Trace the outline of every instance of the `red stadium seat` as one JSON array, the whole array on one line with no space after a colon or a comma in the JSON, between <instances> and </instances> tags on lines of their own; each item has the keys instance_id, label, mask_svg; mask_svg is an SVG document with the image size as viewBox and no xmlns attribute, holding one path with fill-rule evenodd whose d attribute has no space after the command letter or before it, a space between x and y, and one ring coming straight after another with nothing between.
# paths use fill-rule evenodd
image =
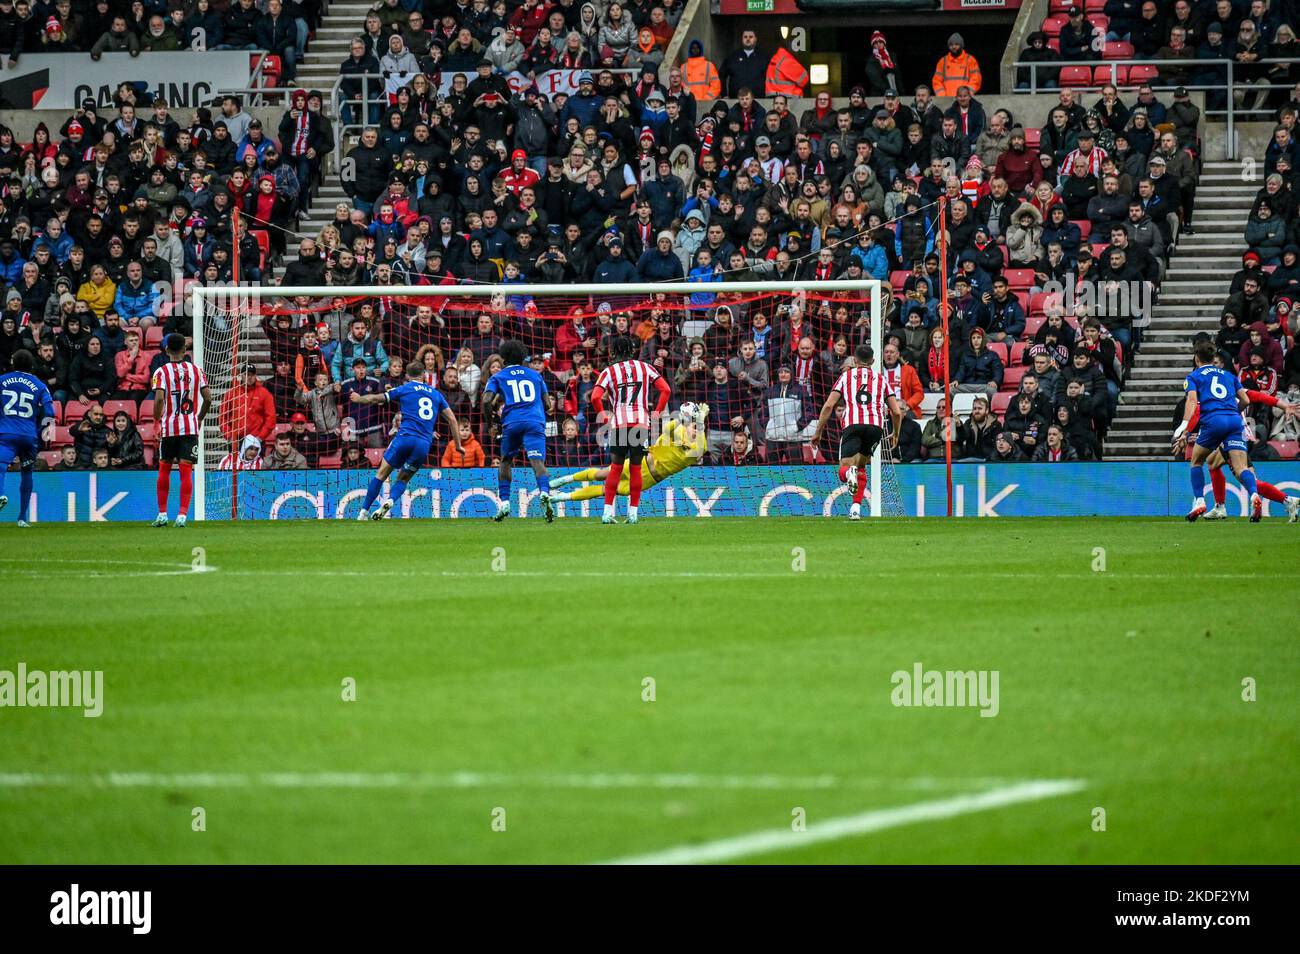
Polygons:
<instances>
[{"instance_id":1,"label":"red stadium seat","mask_svg":"<svg viewBox=\"0 0 1300 954\"><path fill-rule=\"evenodd\" d=\"M1088 239L1091 233L1092 226L1090 220L1072 220L1073 223L1079 227L1082 241L1087 242Z\"/></svg>"},{"instance_id":2,"label":"red stadium seat","mask_svg":"<svg viewBox=\"0 0 1300 954\"><path fill-rule=\"evenodd\" d=\"M1026 314L1036 314L1040 315L1044 314L1047 306L1054 303L1059 306L1062 300L1062 296L1058 293L1054 293L1038 292L1030 296L1030 306Z\"/></svg>"},{"instance_id":3,"label":"red stadium seat","mask_svg":"<svg viewBox=\"0 0 1300 954\"><path fill-rule=\"evenodd\" d=\"M1121 342L1117 341L1114 342L1116 353L1116 357L1122 364L1124 352Z\"/></svg>"},{"instance_id":4,"label":"red stadium seat","mask_svg":"<svg viewBox=\"0 0 1300 954\"><path fill-rule=\"evenodd\" d=\"M1007 279L1009 286L1014 290L1028 289L1034 283L1034 268L1005 268L1002 275ZM1005 251L1006 246L1002 246Z\"/></svg>"},{"instance_id":5,"label":"red stadium seat","mask_svg":"<svg viewBox=\"0 0 1300 954\"><path fill-rule=\"evenodd\" d=\"M1056 14L1066 15L1071 7L1075 5L1073 0L1049 0L1049 13Z\"/></svg>"},{"instance_id":6,"label":"red stadium seat","mask_svg":"<svg viewBox=\"0 0 1300 954\"><path fill-rule=\"evenodd\" d=\"M83 405L81 401L75 399L68 402L64 410L63 423L70 427L84 418L90 405Z\"/></svg>"},{"instance_id":7,"label":"red stadium seat","mask_svg":"<svg viewBox=\"0 0 1300 954\"><path fill-rule=\"evenodd\" d=\"M1104 38L1109 26L1109 18L1103 14L1099 13L1088 13L1088 19L1094 25L1094 31L1099 31ZM1094 32L1095 37L1097 32Z\"/></svg>"},{"instance_id":8,"label":"red stadium seat","mask_svg":"<svg viewBox=\"0 0 1300 954\"><path fill-rule=\"evenodd\" d=\"M40 459L46 463L47 467L52 468L61 462L61 451L41 451L38 455Z\"/></svg>"},{"instance_id":9,"label":"red stadium seat","mask_svg":"<svg viewBox=\"0 0 1300 954\"><path fill-rule=\"evenodd\" d=\"M330 455L324 455L319 458L318 465L320 469L338 469L341 465L341 454L338 453Z\"/></svg>"},{"instance_id":10,"label":"red stadium seat","mask_svg":"<svg viewBox=\"0 0 1300 954\"><path fill-rule=\"evenodd\" d=\"M1036 313L1031 313L1027 315L1026 320L1025 337L1032 337L1046 320L1045 315L1040 312Z\"/></svg>"},{"instance_id":11,"label":"red stadium seat","mask_svg":"<svg viewBox=\"0 0 1300 954\"><path fill-rule=\"evenodd\" d=\"M1128 67L1123 65L1108 66L1104 65L1094 67L1094 84L1100 86L1111 84L1117 86L1122 86L1126 84L1128 75Z\"/></svg>"},{"instance_id":12,"label":"red stadium seat","mask_svg":"<svg viewBox=\"0 0 1300 954\"><path fill-rule=\"evenodd\" d=\"M1008 348L1006 344L1002 342L989 342L987 345L988 349L997 355L1004 365L1008 362Z\"/></svg>"},{"instance_id":13,"label":"red stadium seat","mask_svg":"<svg viewBox=\"0 0 1300 954\"><path fill-rule=\"evenodd\" d=\"M1026 342L1014 342L1011 348L1009 364L1016 365L1021 365L1025 364L1025 353L1028 347Z\"/></svg>"},{"instance_id":14,"label":"red stadium seat","mask_svg":"<svg viewBox=\"0 0 1300 954\"><path fill-rule=\"evenodd\" d=\"M262 60L262 79L259 85L263 88L273 88L278 87L280 78L283 72L283 64L280 56L268 53ZM251 67L255 68L261 54L254 54L251 58Z\"/></svg>"},{"instance_id":15,"label":"red stadium seat","mask_svg":"<svg viewBox=\"0 0 1300 954\"><path fill-rule=\"evenodd\" d=\"M1084 9L1090 20L1096 23L1096 18L1093 14L1099 14L1103 11L1106 4L1106 0L1084 0Z\"/></svg>"},{"instance_id":16,"label":"red stadium seat","mask_svg":"<svg viewBox=\"0 0 1300 954\"><path fill-rule=\"evenodd\" d=\"M111 420L120 411L124 411L132 421L136 420L138 412L137 404L133 401L127 400L116 400L106 402L104 406L105 416Z\"/></svg>"},{"instance_id":17,"label":"red stadium seat","mask_svg":"<svg viewBox=\"0 0 1300 954\"><path fill-rule=\"evenodd\" d=\"M892 288L896 293L901 291L907 278L911 275L911 271L903 269L890 272L888 280Z\"/></svg>"},{"instance_id":18,"label":"red stadium seat","mask_svg":"<svg viewBox=\"0 0 1300 954\"><path fill-rule=\"evenodd\" d=\"M1009 249L1005 244L997 247L999 247L1002 253L1003 263L1004 267L1009 264L1010 259L1009 256Z\"/></svg>"},{"instance_id":19,"label":"red stadium seat","mask_svg":"<svg viewBox=\"0 0 1300 954\"><path fill-rule=\"evenodd\" d=\"M1027 314L1029 310L1030 302L1030 293L1026 290L1015 290L1013 293L1021 307L1023 311Z\"/></svg>"},{"instance_id":20,"label":"red stadium seat","mask_svg":"<svg viewBox=\"0 0 1300 954\"><path fill-rule=\"evenodd\" d=\"M163 335L162 327L158 325L154 325L146 330L143 345L144 350L160 350L162 345Z\"/></svg>"},{"instance_id":21,"label":"red stadium seat","mask_svg":"<svg viewBox=\"0 0 1300 954\"><path fill-rule=\"evenodd\" d=\"M1004 375L1001 390L1010 392L1014 392L1018 391L1021 380L1028 369L1023 366L1007 366L1004 370Z\"/></svg>"},{"instance_id":22,"label":"red stadium seat","mask_svg":"<svg viewBox=\"0 0 1300 954\"><path fill-rule=\"evenodd\" d=\"M1300 456L1300 442L1294 441L1270 441L1269 445L1278 452L1279 456L1284 459L1295 459Z\"/></svg>"},{"instance_id":23,"label":"red stadium seat","mask_svg":"<svg viewBox=\"0 0 1300 954\"><path fill-rule=\"evenodd\" d=\"M63 404L56 400L52 402L54 411L54 419L56 424L62 422Z\"/></svg>"},{"instance_id":24,"label":"red stadium seat","mask_svg":"<svg viewBox=\"0 0 1300 954\"><path fill-rule=\"evenodd\" d=\"M1132 59L1134 56L1134 48L1131 43L1123 41L1108 41L1104 43L1102 50L1102 60L1121 60Z\"/></svg>"},{"instance_id":25,"label":"red stadium seat","mask_svg":"<svg viewBox=\"0 0 1300 954\"><path fill-rule=\"evenodd\" d=\"M1149 65L1134 65L1129 67L1126 85L1133 86L1137 86L1155 81L1158 77L1158 71L1157 67Z\"/></svg>"},{"instance_id":26,"label":"red stadium seat","mask_svg":"<svg viewBox=\"0 0 1300 954\"><path fill-rule=\"evenodd\" d=\"M1026 148L1031 151L1036 152L1039 147L1041 140L1041 129L1035 127L1025 128Z\"/></svg>"},{"instance_id":27,"label":"red stadium seat","mask_svg":"<svg viewBox=\"0 0 1300 954\"><path fill-rule=\"evenodd\" d=\"M144 449L144 462L146 469L150 469L154 468L156 464L155 453L155 445L147 443Z\"/></svg>"},{"instance_id":28,"label":"red stadium seat","mask_svg":"<svg viewBox=\"0 0 1300 954\"><path fill-rule=\"evenodd\" d=\"M1050 38L1057 38L1069 18L1063 14L1057 14L1046 17L1042 22L1040 29L1044 33Z\"/></svg>"},{"instance_id":29,"label":"red stadium seat","mask_svg":"<svg viewBox=\"0 0 1300 954\"><path fill-rule=\"evenodd\" d=\"M365 454L371 466L377 467L383 458L384 448L365 448Z\"/></svg>"},{"instance_id":30,"label":"red stadium seat","mask_svg":"<svg viewBox=\"0 0 1300 954\"><path fill-rule=\"evenodd\" d=\"M147 399L141 403L138 411L137 424L142 424L146 422L152 422L154 419L154 401L151 399Z\"/></svg>"},{"instance_id":31,"label":"red stadium seat","mask_svg":"<svg viewBox=\"0 0 1300 954\"><path fill-rule=\"evenodd\" d=\"M1086 87L1092 85L1092 69L1086 66L1068 66L1061 68L1058 81L1060 87Z\"/></svg>"},{"instance_id":32,"label":"red stadium seat","mask_svg":"<svg viewBox=\"0 0 1300 954\"><path fill-rule=\"evenodd\" d=\"M73 440L70 428L66 426L55 426L53 438L50 443L51 447L56 448L72 444Z\"/></svg>"},{"instance_id":33,"label":"red stadium seat","mask_svg":"<svg viewBox=\"0 0 1300 954\"><path fill-rule=\"evenodd\" d=\"M153 441L155 436L155 424L151 421L139 423L137 426L143 442L148 448Z\"/></svg>"},{"instance_id":34,"label":"red stadium seat","mask_svg":"<svg viewBox=\"0 0 1300 954\"><path fill-rule=\"evenodd\" d=\"M1004 417L1011 400L1014 395L1006 391L999 391L992 396L991 403L991 408L992 413L1000 418Z\"/></svg>"},{"instance_id":35,"label":"red stadium seat","mask_svg":"<svg viewBox=\"0 0 1300 954\"><path fill-rule=\"evenodd\" d=\"M1060 51L1060 44L1059 37L1054 38L1048 38L1047 47L1059 55Z\"/></svg>"}]
</instances>

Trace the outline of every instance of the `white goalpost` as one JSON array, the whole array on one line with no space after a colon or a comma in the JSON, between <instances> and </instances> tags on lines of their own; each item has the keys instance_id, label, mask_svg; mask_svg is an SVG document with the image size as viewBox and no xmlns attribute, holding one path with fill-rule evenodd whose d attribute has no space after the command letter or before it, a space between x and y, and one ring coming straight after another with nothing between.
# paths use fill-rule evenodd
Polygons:
<instances>
[{"instance_id":1,"label":"white goalpost","mask_svg":"<svg viewBox=\"0 0 1300 954\"><path fill-rule=\"evenodd\" d=\"M267 343L262 331L262 316L282 310L292 312L295 328L329 314L337 325L364 302L401 302L413 311L418 304L433 302L440 323L464 321L464 315L486 312L499 322L534 306L544 317L551 335L577 309L595 318L607 311L617 316L660 310L672 313L676 333L688 339L712 326L718 307L736 305L748 315L751 303L758 302L774 316L770 304L799 305L807 321L826 303L870 309L870 338L876 371L882 364L882 282L869 280L632 283L539 285L529 284L389 286L192 286L190 290L194 361L204 371L212 392L212 406L200 434L194 493L194 519L239 519L238 485L245 472L219 467L218 462L232 452L239 454L239 421L221 420L228 394L246 363L260 361L268 374ZM871 458L869 513L882 516L887 481L897 502L890 512L901 514L901 502L892 465L882 454L888 434ZM776 381L776 366L769 361L770 380ZM445 357L450 365L458 342ZM817 339L816 350L820 353L826 342Z\"/></svg>"}]
</instances>

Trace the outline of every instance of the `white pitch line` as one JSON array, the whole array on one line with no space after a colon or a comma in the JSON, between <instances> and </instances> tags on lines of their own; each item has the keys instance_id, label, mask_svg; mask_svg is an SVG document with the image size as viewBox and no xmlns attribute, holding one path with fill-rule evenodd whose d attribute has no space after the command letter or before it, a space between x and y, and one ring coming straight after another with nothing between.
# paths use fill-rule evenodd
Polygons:
<instances>
[{"instance_id":1,"label":"white pitch line","mask_svg":"<svg viewBox=\"0 0 1300 954\"><path fill-rule=\"evenodd\" d=\"M965 789L982 785L1006 785L1006 778L949 778L924 776L905 779L878 777L843 778L832 775L801 776L679 773L642 774L625 772L525 774L463 771L444 773L376 772L277 772L255 773L205 772L178 773L114 772L85 774L25 772L0 773L0 789L53 788L205 788L360 789L470 789L502 787L571 789L738 790L798 791L815 790L910 790L927 791Z\"/></svg>"},{"instance_id":2,"label":"white pitch line","mask_svg":"<svg viewBox=\"0 0 1300 954\"><path fill-rule=\"evenodd\" d=\"M1043 780L1019 783L976 794L960 795L938 800L891 808L871 810L860 814L814 822L800 833L784 827L693 845L684 845L657 852L615 859L604 863L622 865L679 865L729 861L753 855L801 848L811 845L858 836L918 822L944 820L963 815L1077 792L1085 787L1085 782L1077 780Z\"/></svg>"}]
</instances>

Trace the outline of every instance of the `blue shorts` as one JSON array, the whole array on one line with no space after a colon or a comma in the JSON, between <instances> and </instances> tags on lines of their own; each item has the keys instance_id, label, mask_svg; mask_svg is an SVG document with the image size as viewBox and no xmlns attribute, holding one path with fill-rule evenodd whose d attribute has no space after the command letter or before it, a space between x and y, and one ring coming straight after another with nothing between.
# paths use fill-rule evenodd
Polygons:
<instances>
[{"instance_id":1,"label":"blue shorts","mask_svg":"<svg viewBox=\"0 0 1300 954\"><path fill-rule=\"evenodd\" d=\"M1248 452L1244 434L1244 423L1239 414L1226 415L1220 414L1210 418L1201 417L1196 445L1211 449L1222 447L1225 454L1231 451Z\"/></svg>"},{"instance_id":2,"label":"blue shorts","mask_svg":"<svg viewBox=\"0 0 1300 954\"><path fill-rule=\"evenodd\" d=\"M514 457L522 446L528 460L544 460L546 452L546 440L544 424L530 422L514 426L507 425L502 434L501 443L502 460L508 460Z\"/></svg>"},{"instance_id":3,"label":"blue shorts","mask_svg":"<svg viewBox=\"0 0 1300 954\"><path fill-rule=\"evenodd\" d=\"M39 443L36 439L12 434L0 436L0 461L3 461L3 467L7 469L9 464L14 458L18 459L23 469L32 469L37 461L39 453Z\"/></svg>"},{"instance_id":4,"label":"blue shorts","mask_svg":"<svg viewBox=\"0 0 1300 954\"><path fill-rule=\"evenodd\" d=\"M432 446L432 442L419 436L399 434L393 439L382 457L394 470L415 472L424 466Z\"/></svg>"}]
</instances>

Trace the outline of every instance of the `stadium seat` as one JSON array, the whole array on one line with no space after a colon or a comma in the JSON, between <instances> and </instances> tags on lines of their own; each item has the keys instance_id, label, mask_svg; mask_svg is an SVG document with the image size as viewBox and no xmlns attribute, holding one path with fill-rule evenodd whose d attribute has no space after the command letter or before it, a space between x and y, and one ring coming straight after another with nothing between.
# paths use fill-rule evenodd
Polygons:
<instances>
[{"instance_id":1,"label":"stadium seat","mask_svg":"<svg viewBox=\"0 0 1300 954\"><path fill-rule=\"evenodd\" d=\"M155 454L155 445L147 443L144 449L144 464L147 469L151 469L156 465Z\"/></svg>"},{"instance_id":2,"label":"stadium seat","mask_svg":"<svg viewBox=\"0 0 1300 954\"><path fill-rule=\"evenodd\" d=\"M1092 226L1091 221L1086 220L1072 220L1073 224L1079 227L1082 241L1087 242L1091 234Z\"/></svg>"},{"instance_id":3,"label":"stadium seat","mask_svg":"<svg viewBox=\"0 0 1300 954\"><path fill-rule=\"evenodd\" d=\"M1060 87L1086 87L1092 85L1092 69L1086 66L1068 66L1061 68L1058 81Z\"/></svg>"},{"instance_id":4,"label":"stadium seat","mask_svg":"<svg viewBox=\"0 0 1300 954\"><path fill-rule=\"evenodd\" d=\"M973 407L974 401L977 395L974 393L958 393L953 395L952 402L952 412L958 416L964 417L970 413Z\"/></svg>"},{"instance_id":5,"label":"stadium seat","mask_svg":"<svg viewBox=\"0 0 1300 954\"><path fill-rule=\"evenodd\" d=\"M1037 151L1041 141L1041 130L1036 127L1025 128L1026 148L1031 151Z\"/></svg>"},{"instance_id":6,"label":"stadium seat","mask_svg":"<svg viewBox=\"0 0 1300 954\"><path fill-rule=\"evenodd\" d=\"M1028 290L1015 290L1013 293L1024 312L1028 314L1030 306L1030 294Z\"/></svg>"},{"instance_id":7,"label":"stadium seat","mask_svg":"<svg viewBox=\"0 0 1300 954\"><path fill-rule=\"evenodd\" d=\"M56 400L52 402L54 411L54 419L56 424L62 422L63 405L62 402Z\"/></svg>"},{"instance_id":8,"label":"stadium seat","mask_svg":"<svg viewBox=\"0 0 1300 954\"><path fill-rule=\"evenodd\" d=\"M1010 351L1009 364L1014 365L1021 365L1025 364L1024 357L1028 347L1027 343L1023 341L1013 342Z\"/></svg>"},{"instance_id":9,"label":"stadium seat","mask_svg":"<svg viewBox=\"0 0 1300 954\"><path fill-rule=\"evenodd\" d=\"M1005 245L997 246L1001 250L1004 267L1010 263L1009 255L1009 248Z\"/></svg>"},{"instance_id":10,"label":"stadium seat","mask_svg":"<svg viewBox=\"0 0 1300 954\"><path fill-rule=\"evenodd\" d=\"M1046 318L1044 314L1040 311L1027 314L1026 321L1025 333L1026 338L1031 338L1045 322Z\"/></svg>"},{"instance_id":11,"label":"stadium seat","mask_svg":"<svg viewBox=\"0 0 1300 954\"><path fill-rule=\"evenodd\" d=\"M263 88L277 88L283 72L283 64L280 56L272 54L267 54L263 57L259 52L250 57L250 68L256 68L259 58L262 60L262 79L259 85Z\"/></svg>"},{"instance_id":12,"label":"stadium seat","mask_svg":"<svg viewBox=\"0 0 1300 954\"><path fill-rule=\"evenodd\" d=\"M1129 67L1126 85L1135 86L1153 82L1158 78L1158 71L1157 67L1149 65L1134 65Z\"/></svg>"},{"instance_id":13,"label":"stadium seat","mask_svg":"<svg viewBox=\"0 0 1300 954\"><path fill-rule=\"evenodd\" d=\"M162 345L163 335L162 326L155 325L146 329L143 347L148 350L160 350Z\"/></svg>"},{"instance_id":14,"label":"stadium seat","mask_svg":"<svg viewBox=\"0 0 1300 954\"><path fill-rule=\"evenodd\" d=\"M1008 348L1006 344L1002 342L989 342L987 345L988 349L997 355L1004 365L1008 362Z\"/></svg>"},{"instance_id":15,"label":"stadium seat","mask_svg":"<svg viewBox=\"0 0 1300 954\"><path fill-rule=\"evenodd\" d=\"M1122 366L1124 355L1124 350L1121 342L1117 341L1114 341L1116 354L1116 358L1120 361Z\"/></svg>"},{"instance_id":16,"label":"stadium seat","mask_svg":"<svg viewBox=\"0 0 1300 954\"><path fill-rule=\"evenodd\" d=\"M48 468L52 468L61 462L61 451L41 451L38 455L41 460L44 461Z\"/></svg>"},{"instance_id":17,"label":"stadium seat","mask_svg":"<svg viewBox=\"0 0 1300 954\"><path fill-rule=\"evenodd\" d=\"M1071 7L1075 5L1073 0L1049 0L1049 13L1056 14L1066 15Z\"/></svg>"},{"instance_id":18,"label":"stadium seat","mask_svg":"<svg viewBox=\"0 0 1300 954\"><path fill-rule=\"evenodd\" d=\"M133 422L137 419L138 411L137 405L134 401L126 400L115 400L106 402L104 406L105 414L110 420L120 411L124 411Z\"/></svg>"},{"instance_id":19,"label":"stadium seat","mask_svg":"<svg viewBox=\"0 0 1300 954\"><path fill-rule=\"evenodd\" d=\"M1004 368L1004 375L1001 390L1011 392L1016 392L1019 388L1020 382L1027 370L1024 366L1008 366Z\"/></svg>"},{"instance_id":20,"label":"stadium seat","mask_svg":"<svg viewBox=\"0 0 1300 954\"><path fill-rule=\"evenodd\" d=\"M147 422L142 422L137 425L142 441L145 443L146 447L150 446L154 439L155 435L155 424L151 421Z\"/></svg>"},{"instance_id":21,"label":"stadium seat","mask_svg":"<svg viewBox=\"0 0 1300 954\"><path fill-rule=\"evenodd\" d=\"M1000 418L1004 417L1013 396L1012 392L1004 391L1000 391L992 396L991 403L991 408L992 413Z\"/></svg>"},{"instance_id":22,"label":"stadium seat","mask_svg":"<svg viewBox=\"0 0 1300 954\"><path fill-rule=\"evenodd\" d=\"M1123 41L1109 41L1104 43L1102 50L1102 60L1125 60L1134 58L1134 48L1131 43Z\"/></svg>"},{"instance_id":23,"label":"stadium seat","mask_svg":"<svg viewBox=\"0 0 1300 954\"><path fill-rule=\"evenodd\" d=\"M1106 4L1106 0L1084 0L1084 9L1090 20L1096 21L1094 14L1100 14L1104 9Z\"/></svg>"},{"instance_id":24,"label":"stadium seat","mask_svg":"<svg viewBox=\"0 0 1300 954\"><path fill-rule=\"evenodd\" d=\"M66 426L56 425L54 429L54 434L49 446L53 448L57 448L74 443L70 428Z\"/></svg>"},{"instance_id":25,"label":"stadium seat","mask_svg":"<svg viewBox=\"0 0 1300 954\"><path fill-rule=\"evenodd\" d=\"M1094 84L1100 86L1111 84L1118 86L1126 85L1128 74L1128 67L1124 65L1107 66L1103 65L1094 67Z\"/></svg>"},{"instance_id":26,"label":"stadium seat","mask_svg":"<svg viewBox=\"0 0 1300 954\"><path fill-rule=\"evenodd\" d=\"M1109 18L1103 14L1099 13L1094 14L1089 13L1088 18L1093 25L1095 30L1100 30L1103 37L1108 30L1109 24Z\"/></svg>"},{"instance_id":27,"label":"stadium seat","mask_svg":"<svg viewBox=\"0 0 1300 954\"><path fill-rule=\"evenodd\" d=\"M1050 38L1057 38L1069 18L1063 14L1057 14L1044 18L1039 29Z\"/></svg>"},{"instance_id":28,"label":"stadium seat","mask_svg":"<svg viewBox=\"0 0 1300 954\"><path fill-rule=\"evenodd\" d=\"M1056 293L1038 292L1030 295L1030 306L1026 313L1038 314L1040 315L1045 314L1046 307L1050 304L1060 305L1062 300L1061 294Z\"/></svg>"},{"instance_id":29,"label":"stadium seat","mask_svg":"<svg viewBox=\"0 0 1300 954\"><path fill-rule=\"evenodd\" d=\"M274 432L274 436L291 431L292 425L288 423L279 423L275 425Z\"/></svg>"},{"instance_id":30,"label":"stadium seat","mask_svg":"<svg viewBox=\"0 0 1300 954\"><path fill-rule=\"evenodd\" d=\"M338 469L341 465L341 454L338 453L330 455L324 455L319 458L318 465L319 469Z\"/></svg>"},{"instance_id":31,"label":"stadium seat","mask_svg":"<svg viewBox=\"0 0 1300 954\"><path fill-rule=\"evenodd\" d=\"M1030 288L1034 281L1034 268L1005 268L1002 276L1006 278L1011 289L1019 291ZM1005 250L1006 246L1001 246Z\"/></svg>"},{"instance_id":32,"label":"stadium seat","mask_svg":"<svg viewBox=\"0 0 1300 954\"><path fill-rule=\"evenodd\" d=\"M63 422L67 426L71 427L85 417L89 405L83 405L80 400L73 400L68 402L64 409Z\"/></svg>"},{"instance_id":33,"label":"stadium seat","mask_svg":"<svg viewBox=\"0 0 1300 954\"><path fill-rule=\"evenodd\" d=\"M260 268L265 270L270 252L270 239L268 231L260 229L250 229L249 234L254 238L258 245L260 250Z\"/></svg>"},{"instance_id":34,"label":"stadium seat","mask_svg":"<svg viewBox=\"0 0 1300 954\"><path fill-rule=\"evenodd\" d=\"M910 270L897 270L890 272L888 280L892 288L897 292L901 291L906 280L911 273Z\"/></svg>"},{"instance_id":35,"label":"stadium seat","mask_svg":"<svg viewBox=\"0 0 1300 954\"><path fill-rule=\"evenodd\" d=\"M365 448L365 454L371 466L377 467L381 461L384 453L384 448Z\"/></svg>"},{"instance_id":36,"label":"stadium seat","mask_svg":"<svg viewBox=\"0 0 1300 954\"><path fill-rule=\"evenodd\" d=\"M1289 460L1300 457L1300 442L1294 441L1270 441L1269 444L1278 453L1281 458Z\"/></svg>"},{"instance_id":37,"label":"stadium seat","mask_svg":"<svg viewBox=\"0 0 1300 954\"><path fill-rule=\"evenodd\" d=\"M154 420L154 401L148 397L145 401L141 402L138 412L137 420L137 424L140 425Z\"/></svg>"},{"instance_id":38,"label":"stadium seat","mask_svg":"<svg viewBox=\"0 0 1300 954\"><path fill-rule=\"evenodd\" d=\"M1059 55L1060 51L1060 45L1059 37L1048 38L1047 47Z\"/></svg>"}]
</instances>

